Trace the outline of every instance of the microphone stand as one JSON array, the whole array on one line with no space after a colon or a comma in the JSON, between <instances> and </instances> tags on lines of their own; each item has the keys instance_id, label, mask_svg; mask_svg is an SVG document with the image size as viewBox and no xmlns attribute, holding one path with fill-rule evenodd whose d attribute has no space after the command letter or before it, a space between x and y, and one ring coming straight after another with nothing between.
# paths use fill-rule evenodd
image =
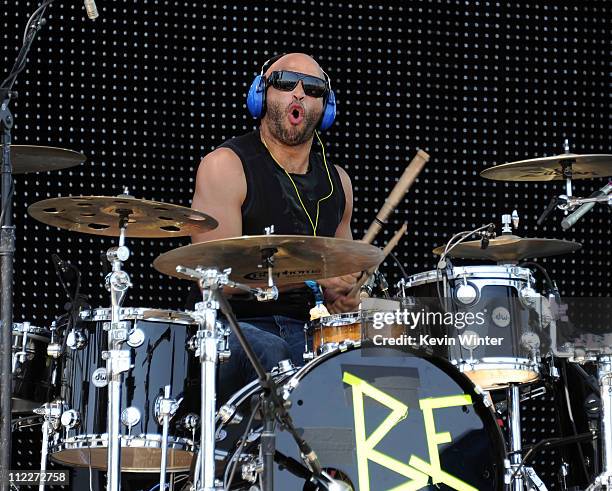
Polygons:
<instances>
[{"instance_id":1,"label":"microphone stand","mask_svg":"<svg viewBox=\"0 0 612 491\"><path fill-rule=\"evenodd\" d=\"M13 224L12 196L13 192L13 171L10 152L12 140L11 131L14 123L13 116L9 107L11 100L16 98L17 94L11 90L18 75L25 68L28 53L38 32L45 23L43 16L46 9L54 0L47 0L32 14L26 26L23 43L11 72L0 87L0 126L2 150L1 182L0 247L0 290L2 299L0 305L1 330L0 341L0 490L8 491L10 487L9 473L11 460L11 436L12 358L13 289L15 238L15 228Z\"/></svg>"}]
</instances>

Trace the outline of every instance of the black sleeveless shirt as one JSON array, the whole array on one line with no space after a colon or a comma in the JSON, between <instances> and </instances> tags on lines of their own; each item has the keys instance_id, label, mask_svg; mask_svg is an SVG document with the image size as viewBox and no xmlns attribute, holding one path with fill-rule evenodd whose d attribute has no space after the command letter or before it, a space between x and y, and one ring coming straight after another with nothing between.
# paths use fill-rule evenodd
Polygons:
<instances>
[{"instance_id":1,"label":"black sleeveless shirt","mask_svg":"<svg viewBox=\"0 0 612 491\"><path fill-rule=\"evenodd\" d=\"M273 226L275 235L313 235L313 228L301 205L294 187L286 173L274 160L260 139L259 129L227 141L220 146L233 150L241 160L247 184L247 192L242 208L242 235L264 235L267 227ZM333 164L327 163L333 190L321 155L311 150L307 174L290 174L302 200L314 224L316 217L317 201L334 192L320 203L317 236L333 237L343 216L345 207L345 197L339 173ZM279 315L305 320L309 319L309 311L314 305L314 297L310 289L305 286L298 289L280 294L276 302L261 302L246 296L234 295L230 302L238 318Z\"/></svg>"}]
</instances>

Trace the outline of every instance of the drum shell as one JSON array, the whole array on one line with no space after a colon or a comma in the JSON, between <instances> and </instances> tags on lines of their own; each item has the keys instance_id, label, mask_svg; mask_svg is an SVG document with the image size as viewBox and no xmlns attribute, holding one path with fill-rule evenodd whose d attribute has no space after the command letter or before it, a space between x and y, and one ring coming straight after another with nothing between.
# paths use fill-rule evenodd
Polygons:
<instances>
[{"instance_id":1,"label":"drum shell","mask_svg":"<svg viewBox=\"0 0 612 491\"><path fill-rule=\"evenodd\" d=\"M187 349L188 341L196 334L197 326L192 323L134 318L125 320L130 331L136 327L144 332L143 345L131 347L125 342L123 348L130 351L132 368L124 373L121 388L121 415L129 407L136 408L140 414L140 420L129 429L123 421L119 430L124 439L123 446L131 439L134 446L133 454L127 455L126 450L122 450L122 472L154 471L159 468L159 450L153 458L145 455L146 449L138 446L159 448L161 439L162 427L156 416L156 402L164 393L164 386L170 385L170 396L175 399L183 398L176 413L169 423L169 435L172 440L181 440L181 444L171 446L189 453L193 450L192 433L182 426L182 417L189 413L198 413L197 398L193 397L199 365L193 352ZM108 332L103 328L110 322L107 309L99 309L102 313L95 311L79 324L77 328L86 340L85 345L78 349L67 349L62 380L61 397L67 410L76 410L79 416L79 424L73 428L62 427L51 449L54 459L72 465L86 465L92 448L97 446L92 460L94 468L104 468L106 451L108 385L97 387L94 383L97 369L107 367L102 355L108 346ZM185 462L174 469L170 452L169 466L174 470L188 470L189 463Z\"/></svg>"},{"instance_id":2,"label":"drum shell","mask_svg":"<svg viewBox=\"0 0 612 491\"><path fill-rule=\"evenodd\" d=\"M54 392L52 382L53 371L56 365L53 359L47 355L47 348L51 338L51 333L49 329L32 326L28 323L14 323L12 333L13 344L12 348L13 364L12 411L17 412L30 411L53 398ZM23 351L27 354L17 359L17 352ZM23 350L23 336L27 336L25 350Z\"/></svg>"},{"instance_id":3,"label":"drum shell","mask_svg":"<svg viewBox=\"0 0 612 491\"><path fill-rule=\"evenodd\" d=\"M437 271L424 272L408 278L406 282L406 294L429 306L431 310L443 312L438 294L441 293L451 312L465 314L482 315L483 323L473 322L466 326L450 325L444 326L445 335L455 340L446 345L436 347L436 354L450 360L485 389L503 388L510 383L532 382L539 377L539 362L540 352L545 352L549 346L549 338L535 309L531 308L521 296L528 291L540 298L534 288L534 280L529 269L513 266L468 266L453 268L445 293L442 284L442 279ZM477 334L480 339L489 338L493 343L479 345L471 350L462 345L461 338L470 332ZM467 305L458 300L458 289L466 285L472 287L478 295L475 301ZM538 349L524 341L537 335Z\"/></svg>"},{"instance_id":4,"label":"drum shell","mask_svg":"<svg viewBox=\"0 0 612 491\"><path fill-rule=\"evenodd\" d=\"M373 332L372 326L372 318L374 311L363 310L361 311L330 315L319 318L311 322L309 330L312 334L313 341L312 342L314 353L319 354L337 349L340 344L350 342L348 343L357 344L364 340L370 339ZM400 324L387 325L384 331L377 332L389 337L398 337L406 333L406 327Z\"/></svg>"}]
</instances>

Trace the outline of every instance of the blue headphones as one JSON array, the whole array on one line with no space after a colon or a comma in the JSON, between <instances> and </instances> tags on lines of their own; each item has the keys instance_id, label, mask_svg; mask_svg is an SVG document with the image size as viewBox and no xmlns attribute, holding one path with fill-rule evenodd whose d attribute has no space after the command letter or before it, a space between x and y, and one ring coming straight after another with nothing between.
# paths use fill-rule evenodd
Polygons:
<instances>
[{"instance_id":1,"label":"blue headphones","mask_svg":"<svg viewBox=\"0 0 612 491\"><path fill-rule=\"evenodd\" d=\"M251 85L247 97L247 107L251 115L255 118L261 118L265 114L266 106L266 99L267 81L264 75L270 66L281 58L287 54L285 53L274 57L266 61L262 67L260 74L256 76ZM324 107L323 114L318 129L321 131L328 129L334 122L336 114L336 102L335 95L331 87L331 83L328 75L324 72L325 77L329 87L329 89L324 101Z\"/></svg>"}]
</instances>

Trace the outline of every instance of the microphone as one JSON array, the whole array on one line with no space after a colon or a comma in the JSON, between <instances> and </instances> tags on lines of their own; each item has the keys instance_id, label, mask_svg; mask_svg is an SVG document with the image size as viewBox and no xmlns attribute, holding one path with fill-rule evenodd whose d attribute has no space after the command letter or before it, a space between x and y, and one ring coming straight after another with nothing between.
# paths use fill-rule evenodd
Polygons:
<instances>
[{"instance_id":1,"label":"microphone","mask_svg":"<svg viewBox=\"0 0 612 491\"><path fill-rule=\"evenodd\" d=\"M558 201L558 199L555 195L550 201L548 205L544 211L540 216L537 221L537 225L540 226L554 209L557 205Z\"/></svg>"},{"instance_id":2,"label":"microphone","mask_svg":"<svg viewBox=\"0 0 612 491\"><path fill-rule=\"evenodd\" d=\"M84 4L88 18L91 20L95 20L99 15L95 1L96 0L84 0Z\"/></svg>"},{"instance_id":3,"label":"microphone","mask_svg":"<svg viewBox=\"0 0 612 491\"><path fill-rule=\"evenodd\" d=\"M566 230L573 226L580 218L594 207L596 203L594 202L589 202L581 205L578 209L568 216L563 219L561 223L562 228ZM612 192L612 180L607 185L596 191L589 196L589 198L595 198L608 195Z\"/></svg>"},{"instance_id":4,"label":"microphone","mask_svg":"<svg viewBox=\"0 0 612 491\"><path fill-rule=\"evenodd\" d=\"M495 228L494 224L490 224L488 228L480 232L481 238L481 242L480 246L482 250L486 249L488 247L490 239L495 237L496 236L495 232ZM518 214L517 216L517 221L518 219Z\"/></svg>"}]
</instances>

